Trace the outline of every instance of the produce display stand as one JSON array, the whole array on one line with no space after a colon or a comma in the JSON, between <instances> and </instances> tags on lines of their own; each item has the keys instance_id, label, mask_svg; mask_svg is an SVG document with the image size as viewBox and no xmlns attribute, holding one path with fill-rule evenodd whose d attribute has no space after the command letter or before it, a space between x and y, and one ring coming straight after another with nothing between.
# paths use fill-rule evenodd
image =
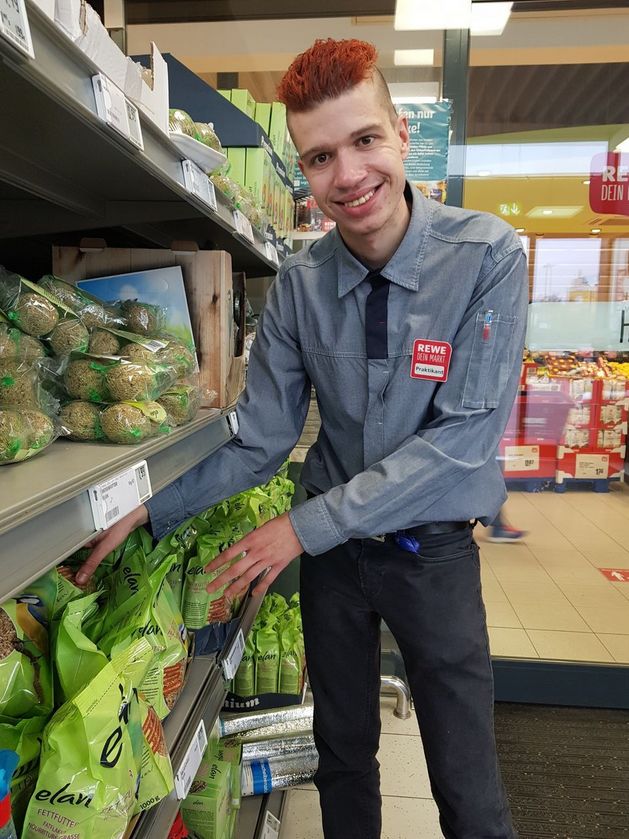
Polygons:
<instances>
[{"instance_id":1,"label":"produce display stand","mask_svg":"<svg viewBox=\"0 0 629 839\"><path fill-rule=\"evenodd\" d=\"M32 0L25 2L34 58L0 34L0 96L4 105L0 139L0 204L3 210L0 231L0 262L33 278L51 269L51 245L76 244L81 238L106 236L109 246L170 247L173 242L194 241L201 248L218 248L231 253L233 269L253 277L275 274L278 259L257 230L252 233L253 242L237 230L232 205L217 191L215 209L186 189L180 152L170 138L140 112L143 149L138 148L98 117L92 78L100 70ZM155 493L233 437L233 411L229 409L202 410L192 423L134 447L58 441L32 460L0 469L0 603L90 540L95 530L88 489L145 459ZM230 653L235 642L235 633L218 656L193 658L182 695L165 723L165 734L175 774L203 719L209 735L226 695L221 659ZM132 836L165 839L179 807L175 793L137 820ZM247 633L259 608L260 599L249 598L243 605L235 632Z\"/></svg>"}]
</instances>

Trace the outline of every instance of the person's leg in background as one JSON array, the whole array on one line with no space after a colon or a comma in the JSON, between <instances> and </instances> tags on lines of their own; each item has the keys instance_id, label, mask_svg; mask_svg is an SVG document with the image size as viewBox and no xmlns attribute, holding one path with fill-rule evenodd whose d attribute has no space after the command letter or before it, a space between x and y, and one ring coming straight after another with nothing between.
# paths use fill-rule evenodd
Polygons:
<instances>
[{"instance_id":1,"label":"person's leg in background","mask_svg":"<svg viewBox=\"0 0 629 839\"><path fill-rule=\"evenodd\" d=\"M505 519L503 512L503 508L501 508L489 527L488 541L496 543L516 543L521 541L526 535L526 531L520 530L510 525Z\"/></svg>"},{"instance_id":2,"label":"person's leg in background","mask_svg":"<svg viewBox=\"0 0 629 839\"><path fill-rule=\"evenodd\" d=\"M380 732L380 617L373 610L363 594L360 567L362 542L352 540L320 556L302 555L300 574L300 595L309 682L314 696L314 734L319 756L319 767L314 779L320 795L325 839L379 839L381 831L381 807L379 765L376 758Z\"/></svg>"},{"instance_id":3,"label":"person's leg in background","mask_svg":"<svg viewBox=\"0 0 629 839\"><path fill-rule=\"evenodd\" d=\"M381 585L379 595L373 601L394 635L403 656L416 710L434 798L439 808L441 826L446 839L512 839L516 836L499 770L495 744L493 710L493 680L484 608L482 603L478 551L470 531L427 539L420 548L427 556L419 556L390 547L381 555Z\"/></svg>"}]
</instances>

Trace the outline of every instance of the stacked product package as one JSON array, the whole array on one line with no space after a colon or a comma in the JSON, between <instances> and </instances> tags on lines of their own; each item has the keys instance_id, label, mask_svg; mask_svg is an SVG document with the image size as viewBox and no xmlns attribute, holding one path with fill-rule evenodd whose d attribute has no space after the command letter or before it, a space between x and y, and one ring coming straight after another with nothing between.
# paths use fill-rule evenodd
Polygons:
<instances>
[{"instance_id":1,"label":"stacked product package","mask_svg":"<svg viewBox=\"0 0 629 839\"><path fill-rule=\"evenodd\" d=\"M198 367L194 348L166 332L166 311L158 306L131 299L110 305L50 274L35 284L16 274L0 268L0 464L21 461L41 451L62 433L72 440L134 444L163 433L194 418L201 402L198 380Z\"/></svg>"},{"instance_id":2,"label":"stacked product package","mask_svg":"<svg viewBox=\"0 0 629 839\"><path fill-rule=\"evenodd\" d=\"M173 790L173 774L163 735L162 720L170 713L183 688L192 643L181 608L194 628L204 628L208 622L229 620L237 604L226 602L222 593L201 595L192 582L202 577L205 585L217 575L204 573L202 565L246 532L289 508L294 486L286 477L286 467L266 485L232 497L186 523L156 545L145 528L138 528L101 563L88 587L81 589L75 583L75 573L86 558L87 548L79 551L0 606L0 748L17 752L18 763L11 782L12 815L22 839L40 835L84 839L122 839L133 816L164 799Z\"/></svg>"},{"instance_id":3,"label":"stacked product package","mask_svg":"<svg viewBox=\"0 0 629 839\"><path fill-rule=\"evenodd\" d=\"M246 641L241 662L232 682L225 706L229 710L266 704L283 704L282 699L287 702L290 696L301 697L304 685L305 656L299 597L297 593L290 599L290 605L278 592L266 596ZM275 697L281 694L280 701Z\"/></svg>"},{"instance_id":4,"label":"stacked product package","mask_svg":"<svg viewBox=\"0 0 629 839\"><path fill-rule=\"evenodd\" d=\"M555 491L563 491L568 484L576 481L595 482L594 489L607 488L610 481L619 480L624 472L629 402L628 364L608 360L601 352L593 361L567 353L556 354L548 353L525 357L522 372L520 393L516 399L500 448L506 479L540 479L554 486Z\"/></svg>"}]
</instances>

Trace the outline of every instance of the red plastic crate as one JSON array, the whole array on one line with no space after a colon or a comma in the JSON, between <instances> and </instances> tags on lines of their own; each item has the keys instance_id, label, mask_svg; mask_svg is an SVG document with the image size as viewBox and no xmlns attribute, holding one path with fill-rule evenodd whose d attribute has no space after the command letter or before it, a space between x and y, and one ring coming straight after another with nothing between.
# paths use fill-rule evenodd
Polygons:
<instances>
[{"instance_id":1,"label":"red plastic crate","mask_svg":"<svg viewBox=\"0 0 629 839\"><path fill-rule=\"evenodd\" d=\"M521 439L504 439L500 442L498 458L501 464L505 479L533 479L537 478L554 479L557 466L557 446L553 444L529 444Z\"/></svg>"}]
</instances>

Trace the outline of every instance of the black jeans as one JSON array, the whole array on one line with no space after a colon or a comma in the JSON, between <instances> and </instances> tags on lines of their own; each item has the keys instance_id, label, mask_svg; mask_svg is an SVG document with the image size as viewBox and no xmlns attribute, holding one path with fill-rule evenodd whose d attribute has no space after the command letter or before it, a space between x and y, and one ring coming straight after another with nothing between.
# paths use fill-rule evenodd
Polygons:
<instances>
[{"instance_id":1,"label":"black jeans","mask_svg":"<svg viewBox=\"0 0 629 839\"><path fill-rule=\"evenodd\" d=\"M497 762L493 718L493 683L484 606L481 598L479 555L470 530L424 538L419 556L403 551L389 541L352 540L320 556L303 555L301 563L301 603L308 669L315 704L314 729L320 764L314 780L320 795L325 839L379 839L381 831L381 803L377 754L379 742L380 624L382 617L394 635L402 654L416 709L434 799L439 807L441 828L447 839L510 839L516 837ZM399 839L420 839L417 835Z\"/></svg>"}]
</instances>

